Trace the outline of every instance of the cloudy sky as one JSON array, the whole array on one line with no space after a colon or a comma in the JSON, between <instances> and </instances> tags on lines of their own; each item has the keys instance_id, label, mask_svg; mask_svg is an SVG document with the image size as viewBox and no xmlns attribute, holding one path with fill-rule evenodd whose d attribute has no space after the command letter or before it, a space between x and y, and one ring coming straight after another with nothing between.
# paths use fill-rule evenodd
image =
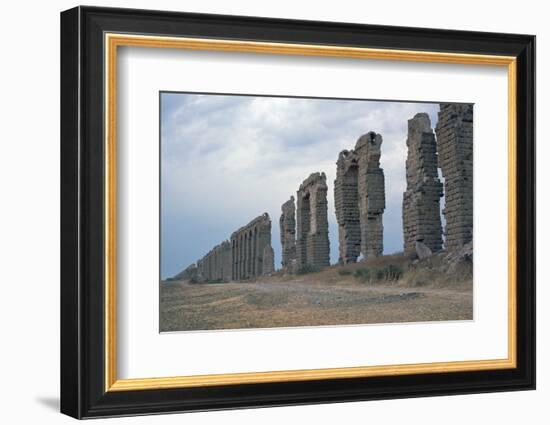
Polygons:
<instances>
[{"instance_id":1,"label":"cloudy sky","mask_svg":"<svg viewBox=\"0 0 550 425\"><path fill-rule=\"evenodd\" d=\"M385 171L386 207L384 215L384 253L400 252L403 244L401 212L402 194L406 187L405 172L407 120L419 112L428 112L434 128L439 108L437 104L348 100L289 98L224 95L206 95L179 93L161 93L161 275L163 279L172 276L207 253L213 246L228 238L232 232L266 211L272 219L272 243L275 253L275 266L280 268L281 254L278 225L281 204L295 194L302 181L312 172L323 171L327 174L331 263L338 260L337 227L334 211L333 193L338 153L344 149L352 149L360 136L372 130L383 136L381 166Z\"/></svg>"}]
</instances>

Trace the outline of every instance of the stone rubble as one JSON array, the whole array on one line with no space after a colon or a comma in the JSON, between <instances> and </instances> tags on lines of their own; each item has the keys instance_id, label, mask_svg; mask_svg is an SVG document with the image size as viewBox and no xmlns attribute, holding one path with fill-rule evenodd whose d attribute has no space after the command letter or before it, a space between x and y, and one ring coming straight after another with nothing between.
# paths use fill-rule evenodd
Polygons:
<instances>
[{"instance_id":1,"label":"stone rubble","mask_svg":"<svg viewBox=\"0 0 550 425\"><path fill-rule=\"evenodd\" d=\"M417 241L415 244L415 249L418 259L422 260L432 255L432 250L423 243Z\"/></svg>"}]
</instances>

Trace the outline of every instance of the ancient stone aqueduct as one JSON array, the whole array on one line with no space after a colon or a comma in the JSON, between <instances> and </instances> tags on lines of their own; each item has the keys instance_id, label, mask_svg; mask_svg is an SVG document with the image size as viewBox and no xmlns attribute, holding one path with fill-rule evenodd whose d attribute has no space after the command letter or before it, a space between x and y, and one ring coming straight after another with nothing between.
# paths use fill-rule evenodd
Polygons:
<instances>
[{"instance_id":1,"label":"ancient stone aqueduct","mask_svg":"<svg viewBox=\"0 0 550 425\"><path fill-rule=\"evenodd\" d=\"M408 123L406 174L406 189L403 195L402 219L405 255L414 254L418 243L422 243L431 251L456 250L472 240L473 218L473 105L461 104L441 104L435 134L427 113L417 113ZM336 179L334 183L335 210L339 235L339 263L344 264L383 255L383 215L385 208L385 177L380 162L382 135L370 131L358 139L354 149L344 150L338 154ZM330 265L330 250L328 232L327 182L324 172L316 172L306 178L299 187L296 194L282 204L279 224L282 253L282 269L287 272L294 272L302 267L309 266L319 269ZM265 212L233 233L230 238L215 247L202 258L179 274L180 278L194 277L204 281L234 281L250 279L275 272L274 253L271 243L271 219ZM440 211L440 199L445 193L445 228L443 233ZM444 178L444 185L438 177L438 167Z\"/></svg>"}]
</instances>

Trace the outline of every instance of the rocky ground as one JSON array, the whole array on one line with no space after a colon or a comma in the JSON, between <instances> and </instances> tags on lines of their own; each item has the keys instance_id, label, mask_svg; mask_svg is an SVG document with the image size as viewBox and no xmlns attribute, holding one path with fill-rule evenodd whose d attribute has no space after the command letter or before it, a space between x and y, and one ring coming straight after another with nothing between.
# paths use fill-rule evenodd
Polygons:
<instances>
[{"instance_id":1,"label":"rocky ground","mask_svg":"<svg viewBox=\"0 0 550 425\"><path fill-rule=\"evenodd\" d=\"M362 272L368 266L373 270L381 264L356 264L344 267L335 266L321 272L304 275L284 275L280 273L254 282L207 283L190 283L186 281L162 282L160 294L160 331L177 331L331 325L455 320L471 320L473 313L473 294L470 268L449 274L441 269L442 261L435 256L421 263L409 263L406 259L394 257L392 261L405 271L398 279L388 280L365 279Z\"/></svg>"}]
</instances>

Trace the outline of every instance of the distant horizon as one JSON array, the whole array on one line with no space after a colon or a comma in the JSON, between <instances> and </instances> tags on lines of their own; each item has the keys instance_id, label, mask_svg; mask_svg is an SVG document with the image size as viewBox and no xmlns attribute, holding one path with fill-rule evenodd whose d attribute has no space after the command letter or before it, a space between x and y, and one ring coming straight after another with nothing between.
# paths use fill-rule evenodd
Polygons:
<instances>
[{"instance_id":1,"label":"distant horizon","mask_svg":"<svg viewBox=\"0 0 550 425\"><path fill-rule=\"evenodd\" d=\"M380 163L385 175L386 193L386 209L384 213L384 255L403 252L402 218L402 196L406 186L405 173L407 121L420 112L429 113L432 129L437 123L439 103L258 96L162 92L160 96L161 190L161 279L172 277L200 259L216 245L228 239L233 232L265 212L269 214L272 224L272 244L275 254L275 269L281 268L281 247L279 237L279 219L282 204L294 195L304 179L314 172L323 172L327 175L330 261L334 265L338 260L338 229L334 208L334 182L338 153L345 149L353 149L358 138L369 131L380 133L383 139Z\"/></svg>"}]
</instances>

